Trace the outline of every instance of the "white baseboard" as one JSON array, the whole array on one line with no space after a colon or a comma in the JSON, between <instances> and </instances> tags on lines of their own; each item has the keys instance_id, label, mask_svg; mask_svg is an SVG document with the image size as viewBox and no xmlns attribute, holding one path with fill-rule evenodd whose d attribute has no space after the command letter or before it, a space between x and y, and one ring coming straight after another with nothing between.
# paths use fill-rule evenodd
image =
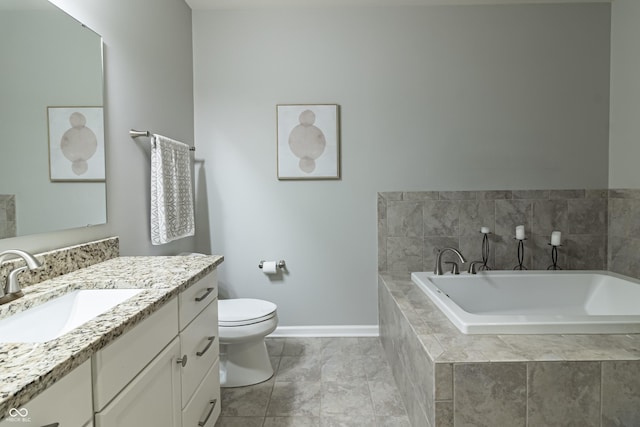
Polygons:
<instances>
[{"instance_id":1,"label":"white baseboard","mask_svg":"<svg viewBox=\"0 0 640 427\"><path fill-rule=\"evenodd\" d=\"M375 337L379 336L379 329L378 325L347 325L345 326L280 326L268 337Z\"/></svg>"}]
</instances>

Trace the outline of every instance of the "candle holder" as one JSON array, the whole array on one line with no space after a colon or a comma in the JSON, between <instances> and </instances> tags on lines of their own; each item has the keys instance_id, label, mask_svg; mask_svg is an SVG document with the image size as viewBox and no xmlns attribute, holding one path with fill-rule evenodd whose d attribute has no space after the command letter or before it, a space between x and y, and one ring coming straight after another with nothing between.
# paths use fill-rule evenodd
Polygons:
<instances>
[{"instance_id":1,"label":"candle holder","mask_svg":"<svg viewBox=\"0 0 640 427\"><path fill-rule=\"evenodd\" d=\"M482 264L479 268L478 270L481 271L488 271L492 269L488 266L488 260L490 251L489 244L488 234L490 234L490 232L486 232L488 233L481 233L483 234L482 245Z\"/></svg>"},{"instance_id":2,"label":"candle holder","mask_svg":"<svg viewBox=\"0 0 640 427\"><path fill-rule=\"evenodd\" d=\"M517 265L512 269L515 270L527 270L527 268L523 265L524 253L524 240L528 240L526 238L522 239L515 239L518 240L518 247L517 251L518 259L518 265Z\"/></svg>"},{"instance_id":3,"label":"candle holder","mask_svg":"<svg viewBox=\"0 0 640 427\"><path fill-rule=\"evenodd\" d=\"M549 242L548 245L552 246L551 256L552 260L552 264L546 269L549 270L562 270L562 268L557 265L558 253L557 247L561 246L563 245L553 245Z\"/></svg>"}]
</instances>

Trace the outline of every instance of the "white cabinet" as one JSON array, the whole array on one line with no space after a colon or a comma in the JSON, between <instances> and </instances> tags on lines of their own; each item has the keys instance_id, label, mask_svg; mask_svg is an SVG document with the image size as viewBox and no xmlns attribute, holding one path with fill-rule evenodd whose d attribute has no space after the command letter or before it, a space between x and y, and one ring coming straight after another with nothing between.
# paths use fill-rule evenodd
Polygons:
<instances>
[{"instance_id":1,"label":"white cabinet","mask_svg":"<svg viewBox=\"0 0 640 427\"><path fill-rule=\"evenodd\" d=\"M91 398L91 365L89 360L78 367L26 404L18 408L12 408L6 418L0 422L0 427L19 426L39 427L57 424L61 427L72 426L91 426L93 417Z\"/></svg>"},{"instance_id":2,"label":"white cabinet","mask_svg":"<svg viewBox=\"0 0 640 427\"><path fill-rule=\"evenodd\" d=\"M177 299L174 298L131 330L119 337L104 348L93 354L92 362L94 401L94 412L99 412L157 355L161 352L169 342L175 338L178 332L178 308Z\"/></svg>"},{"instance_id":3,"label":"white cabinet","mask_svg":"<svg viewBox=\"0 0 640 427\"><path fill-rule=\"evenodd\" d=\"M138 375L130 382L104 410L95 415L95 427L129 427L152 426L181 427L180 394L180 366L175 362L179 355L179 343L177 337Z\"/></svg>"},{"instance_id":4,"label":"white cabinet","mask_svg":"<svg viewBox=\"0 0 640 427\"><path fill-rule=\"evenodd\" d=\"M215 271L197 282L131 330L97 352L92 359L95 423L95 427L137 427L142 426L193 427L202 426L213 427L220 413L220 396L218 358L219 348L218 339L217 280Z\"/></svg>"},{"instance_id":5,"label":"white cabinet","mask_svg":"<svg viewBox=\"0 0 640 427\"><path fill-rule=\"evenodd\" d=\"M217 277L214 270L149 316L139 324L97 352L87 361L26 404L10 411L9 416L0 422L0 427L26 426L93 427L138 427L142 426L167 427L213 427L220 413Z\"/></svg>"}]
</instances>

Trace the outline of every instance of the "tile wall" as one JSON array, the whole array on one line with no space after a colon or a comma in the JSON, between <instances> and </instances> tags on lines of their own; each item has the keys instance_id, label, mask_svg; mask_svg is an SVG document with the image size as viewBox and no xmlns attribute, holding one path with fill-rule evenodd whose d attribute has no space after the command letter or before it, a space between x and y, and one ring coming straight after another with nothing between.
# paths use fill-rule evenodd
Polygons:
<instances>
[{"instance_id":1,"label":"tile wall","mask_svg":"<svg viewBox=\"0 0 640 427\"><path fill-rule=\"evenodd\" d=\"M15 195L0 195L0 238L5 238L16 237L16 216Z\"/></svg>"},{"instance_id":2,"label":"tile wall","mask_svg":"<svg viewBox=\"0 0 640 427\"><path fill-rule=\"evenodd\" d=\"M558 264L565 269L607 269L634 277L640 277L640 262L636 260L640 242L640 190L527 190L386 192L378 194L378 271L433 271L438 247L458 247L469 261L481 259L482 235L479 230L484 226L491 228L489 266L494 269L511 269L518 264L517 243L514 239L516 225L525 225L526 238L523 264L529 269L546 269L551 263L550 233L555 230L562 232L562 245L559 249Z\"/></svg>"},{"instance_id":3,"label":"tile wall","mask_svg":"<svg viewBox=\"0 0 640 427\"><path fill-rule=\"evenodd\" d=\"M609 191L608 246L609 257L608 262L608 270L640 279L640 189L615 189Z\"/></svg>"}]
</instances>

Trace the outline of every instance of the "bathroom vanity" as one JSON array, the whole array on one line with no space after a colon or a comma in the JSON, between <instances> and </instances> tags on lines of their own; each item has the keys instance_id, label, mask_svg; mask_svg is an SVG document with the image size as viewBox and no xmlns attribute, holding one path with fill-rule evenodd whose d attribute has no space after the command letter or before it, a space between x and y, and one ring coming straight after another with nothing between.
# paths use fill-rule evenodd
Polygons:
<instances>
[{"instance_id":1,"label":"bathroom vanity","mask_svg":"<svg viewBox=\"0 0 640 427\"><path fill-rule=\"evenodd\" d=\"M216 268L224 258L217 256L201 257L128 257L114 258L26 288L24 298L0 308L0 318L76 289L139 288L143 291L59 338L41 343L0 343L0 357L3 367L0 380L0 426L20 424L38 426L51 424L106 427L116 425L213 426L220 412Z\"/></svg>"}]
</instances>

